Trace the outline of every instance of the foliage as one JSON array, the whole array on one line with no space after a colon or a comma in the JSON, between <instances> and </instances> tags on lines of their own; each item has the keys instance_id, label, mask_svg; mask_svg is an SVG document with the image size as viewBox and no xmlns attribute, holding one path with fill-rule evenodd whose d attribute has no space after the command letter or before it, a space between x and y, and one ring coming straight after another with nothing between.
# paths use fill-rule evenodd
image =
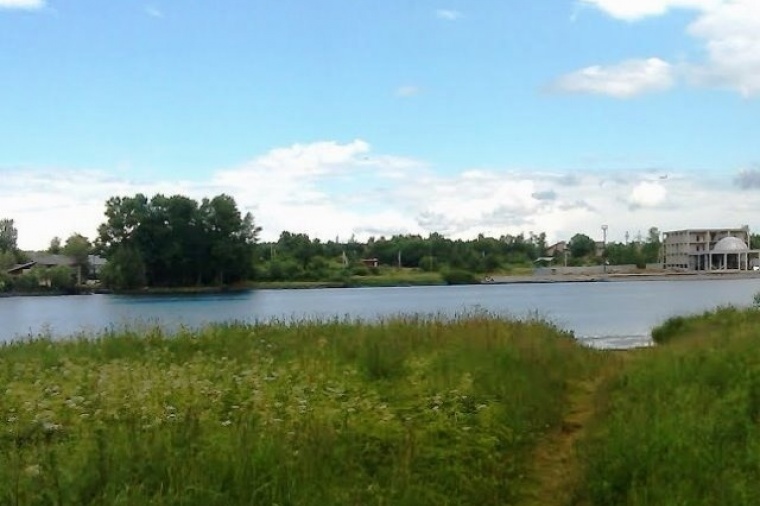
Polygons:
<instances>
[{"instance_id":1,"label":"foliage","mask_svg":"<svg viewBox=\"0 0 760 506\"><path fill-rule=\"evenodd\" d=\"M10 219L4 218L0 220L0 253L10 252L14 252L18 250L17 244L18 232L14 225L14 220Z\"/></svg>"},{"instance_id":2,"label":"foliage","mask_svg":"<svg viewBox=\"0 0 760 506\"><path fill-rule=\"evenodd\" d=\"M0 504L299 504L490 505L513 504L520 494L528 455L544 434L559 425L570 381L593 376L603 355L578 345L567 335L539 322L507 322L482 314L451 321L413 317L372 324L330 322L284 326L274 324L218 326L169 338L158 331L110 333L99 338L54 342L44 338L6 346L0 350L0 379L4 392L0 415L4 427L0 444Z\"/></svg>"},{"instance_id":3,"label":"foliage","mask_svg":"<svg viewBox=\"0 0 760 506\"><path fill-rule=\"evenodd\" d=\"M61 238L57 236L56 236L51 239L49 247L47 251L48 253L53 254L61 254L62 246Z\"/></svg>"},{"instance_id":4,"label":"foliage","mask_svg":"<svg viewBox=\"0 0 760 506\"><path fill-rule=\"evenodd\" d=\"M450 269L443 274L443 278L446 283L450 285L454 285L471 284L476 283L480 280L471 272L459 269Z\"/></svg>"},{"instance_id":5,"label":"foliage","mask_svg":"<svg viewBox=\"0 0 760 506\"><path fill-rule=\"evenodd\" d=\"M19 275L12 276L5 274L0 275L0 292L40 293L45 292L70 293L75 289L76 281L75 271L68 267L62 266L47 268L35 267Z\"/></svg>"},{"instance_id":6,"label":"foliage","mask_svg":"<svg viewBox=\"0 0 760 506\"><path fill-rule=\"evenodd\" d=\"M63 254L73 258L76 266L82 269L82 276L87 276L89 264L89 256L92 252L92 245L86 237L80 234L76 233L69 237L61 251Z\"/></svg>"},{"instance_id":7,"label":"foliage","mask_svg":"<svg viewBox=\"0 0 760 506\"><path fill-rule=\"evenodd\" d=\"M684 504L693 505L754 505L760 503L758 472L760 463L760 357L756 348L760 335L760 313L752 309L744 310L725 308L699 316L671 320L658 330L668 336L668 344L644 352L640 358L627 366L601 399L603 415L591 437L582 447L583 460L587 463L582 489L583 504L610 505Z\"/></svg>"},{"instance_id":8,"label":"foliage","mask_svg":"<svg viewBox=\"0 0 760 506\"><path fill-rule=\"evenodd\" d=\"M13 252L9 251L0 252L0 272L5 272L5 270L9 269L15 265L17 261L16 256Z\"/></svg>"},{"instance_id":9,"label":"foliage","mask_svg":"<svg viewBox=\"0 0 760 506\"><path fill-rule=\"evenodd\" d=\"M13 278L3 270L0 267L0 293L3 293L11 291L13 284Z\"/></svg>"},{"instance_id":10,"label":"foliage","mask_svg":"<svg viewBox=\"0 0 760 506\"><path fill-rule=\"evenodd\" d=\"M121 243L112 254L110 260L104 267L101 273L101 279L105 285L119 289L134 289L144 287L146 283L145 266L144 262L140 253L136 248Z\"/></svg>"},{"instance_id":11,"label":"foliage","mask_svg":"<svg viewBox=\"0 0 760 506\"><path fill-rule=\"evenodd\" d=\"M596 245L595 241L586 235L581 233L573 235L568 244L568 248L573 258L581 258L594 255L596 252Z\"/></svg>"},{"instance_id":12,"label":"foliage","mask_svg":"<svg viewBox=\"0 0 760 506\"><path fill-rule=\"evenodd\" d=\"M283 232L277 242L258 245L256 256L258 279L266 281L304 281L340 279L346 268L357 274L365 275L367 267L362 263L362 259L377 259L381 266L423 270L430 272L442 272L448 269L464 270L476 274L509 269L511 265L530 266L533 260L544 253L545 246L545 234L533 235L527 238L523 235L489 238L482 235L470 241L448 239L439 234L433 233L426 238L418 235L398 235L391 237L370 238L366 243L360 243L352 239L346 242L334 241L323 242L318 239L311 239L308 235ZM376 276L378 272L369 272L370 276Z\"/></svg>"},{"instance_id":13,"label":"foliage","mask_svg":"<svg viewBox=\"0 0 760 506\"><path fill-rule=\"evenodd\" d=\"M117 287L137 286L144 284L151 286L181 286L234 283L249 278L253 267L253 248L259 228L255 227L251 214L241 215L233 198L224 194L210 199L203 199L201 203L181 195L167 197L157 193L151 200L141 194L131 197L113 197L106 202L106 222L100 226L97 245L112 265L106 277ZM133 273L144 279L126 279ZM125 266L117 265L122 261L128 262Z\"/></svg>"}]
</instances>

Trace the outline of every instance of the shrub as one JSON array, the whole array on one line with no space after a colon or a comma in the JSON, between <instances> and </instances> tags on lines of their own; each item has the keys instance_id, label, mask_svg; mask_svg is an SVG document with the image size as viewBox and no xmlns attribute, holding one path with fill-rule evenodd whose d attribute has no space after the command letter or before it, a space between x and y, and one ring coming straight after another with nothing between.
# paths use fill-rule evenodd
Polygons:
<instances>
[{"instance_id":1,"label":"shrub","mask_svg":"<svg viewBox=\"0 0 760 506\"><path fill-rule=\"evenodd\" d=\"M471 272L459 269L450 269L443 274L444 281L448 284L451 285L474 284L478 282L478 280L475 274Z\"/></svg>"}]
</instances>

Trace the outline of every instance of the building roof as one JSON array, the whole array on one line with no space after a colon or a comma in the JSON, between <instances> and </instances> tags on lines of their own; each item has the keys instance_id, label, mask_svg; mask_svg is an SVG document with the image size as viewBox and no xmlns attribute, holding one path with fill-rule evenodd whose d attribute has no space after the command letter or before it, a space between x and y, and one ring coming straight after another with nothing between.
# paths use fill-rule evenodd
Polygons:
<instances>
[{"instance_id":1,"label":"building roof","mask_svg":"<svg viewBox=\"0 0 760 506\"><path fill-rule=\"evenodd\" d=\"M734 237L726 237L718 241L712 251L718 253L729 253L744 252L749 251L748 246L741 239Z\"/></svg>"},{"instance_id":2,"label":"building roof","mask_svg":"<svg viewBox=\"0 0 760 506\"><path fill-rule=\"evenodd\" d=\"M710 232L749 232L749 227L745 225L740 227L711 228L698 228L684 229L664 231L663 234L691 233Z\"/></svg>"},{"instance_id":3,"label":"building roof","mask_svg":"<svg viewBox=\"0 0 760 506\"><path fill-rule=\"evenodd\" d=\"M37 262L39 265L48 267L57 266L72 266L76 264L75 260L71 257L65 255L55 254L47 254L43 253L41 254L34 254L30 255L32 260Z\"/></svg>"},{"instance_id":4,"label":"building roof","mask_svg":"<svg viewBox=\"0 0 760 506\"><path fill-rule=\"evenodd\" d=\"M12 267L6 271L9 274L17 274L22 272L26 269L28 269L36 265L36 262L32 261L30 262L23 263L21 264L17 264Z\"/></svg>"}]
</instances>

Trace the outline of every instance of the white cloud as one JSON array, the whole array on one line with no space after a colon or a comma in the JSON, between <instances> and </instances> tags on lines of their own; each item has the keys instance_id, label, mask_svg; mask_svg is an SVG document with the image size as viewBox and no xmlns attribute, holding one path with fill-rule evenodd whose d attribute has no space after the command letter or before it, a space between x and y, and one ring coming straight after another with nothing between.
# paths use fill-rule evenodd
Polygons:
<instances>
[{"instance_id":1,"label":"white cloud","mask_svg":"<svg viewBox=\"0 0 760 506\"><path fill-rule=\"evenodd\" d=\"M760 94L760 0L735 0L731 2L722 3L719 7L705 11L689 28L689 33L704 42L707 54L707 61L693 67L691 75L694 82L698 84L733 89L747 97Z\"/></svg>"},{"instance_id":2,"label":"white cloud","mask_svg":"<svg viewBox=\"0 0 760 506\"><path fill-rule=\"evenodd\" d=\"M633 188L630 195L629 200L630 205L634 208L643 207L657 207L665 202L667 195L667 191L664 185L658 182L642 181Z\"/></svg>"},{"instance_id":3,"label":"white cloud","mask_svg":"<svg viewBox=\"0 0 760 506\"><path fill-rule=\"evenodd\" d=\"M43 0L0 0L0 9L10 9L31 10L35 10L44 8L47 3Z\"/></svg>"},{"instance_id":4,"label":"white cloud","mask_svg":"<svg viewBox=\"0 0 760 506\"><path fill-rule=\"evenodd\" d=\"M753 216L760 216L760 199L735 198L736 187L730 176L712 180L708 174L669 174L666 180L648 171L553 173L531 170L464 170L443 176L418 160L374 152L368 142L357 140L350 142L317 142L274 149L237 167L217 171L200 181L134 181L97 171L67 170L21 170L1 169L3 183L0 187L0 217L15 218L22 249L45 249L52 237L80 232L92 238L103 218L105 200L114 195L184 194L196 199L224 192L234 196L242 210L252 211L266 241L276 239L281 231L304 232L326 240L354 235L362 241L372 235L439 232L455 238L470 238L482 233L493 236L533 232L546 232L550 241L570 238L576 231L598 238L602 222L610 225L610 240L622 240L626 230L635 233L655 225L664 230L698 226L717 227L752 222Z\"/></svg>"},{"instance_id":5,"label":"white cloud","mask_svg":"<svg viewBox=\"0 0 760 506\"><path fill-rule=\"evenodd\" d=\"M407 98L415 96L420 94L422 90L418 86L412 85L405 85L398 87L395 91L395 96L401 98Z\"/></svg>"},{"instance_id":6,"label":"white cloud","mask_svg":"<svg viewBox=\"0 0 760 506\"><path fill-rule=\"evenodd\" d=\"M665 91L671 88L675 82L675 73L672 65L658 58L628 60L618 64L609 66L594 65L565 75L557 79L550 88L555 90L568 93L581 93L607 95L616 98L630 98L642 94Z\"/></svg>"},{"instance_id":7,"label":"white cloud","mask_svg":"<svg viewBox=\"0 0 760 506\"><path fill-rule=\"evenodd\" d=\"M448 9L439 9L434 12L438 18L449 21L455 21L461 18L462 14L460 11Z\"/></svg>"},{"instance_id":8,"label":"white cloud","mask_svg":"<svg viewBox=\"0 0 760 506\"><path fill-rule=\"evenodd\" d=\"M646 17L663 15L670 10L679 8L686 9L706 10L720 5L726 2L726 0L580 0L580 5L587 5L595 7L613 17L629 21L634 21L642 19Z\"/></svg>"},{"instance_id":9,"label":"white cloud","mask_svg":"<svg viewBox=\"0 0 760 506\"><path fill-rule=\"evenodd\" d=\"M159 19L164 17L164 15L162 11L156 7L151 5L147 5L146 7L145 5L144 11L148 16L156 18L160 18Z\"/></svg>"},{"instance_id":10,"label":"white cloud","mask_svg":"<svg viewBox=\"0 0 760 506\"><path fill-rule=\"evenodd\" d=\"M685 75L691 84L702 86L730 89L738 92L745 97L760 95L760 1L755 0L582 0L580 5L591 5L618 19L634 21L650 16L662 15L675 8L695 10L696 20L688 26L688 33L704 45L706 60L685 65ZM592 79L584 74L605 69L596 65L569 75L590 87ZM672 85L672 70L670 84Z\"/></svg>"}]
</instances>

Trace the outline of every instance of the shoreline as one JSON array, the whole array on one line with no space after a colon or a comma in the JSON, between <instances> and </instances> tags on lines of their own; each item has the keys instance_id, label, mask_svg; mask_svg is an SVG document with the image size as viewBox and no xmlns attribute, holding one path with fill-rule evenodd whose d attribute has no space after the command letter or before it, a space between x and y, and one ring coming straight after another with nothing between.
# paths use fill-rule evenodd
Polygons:
<instances>
[{"instance_id":1,"label":"shoreline","mask_svg":"<svg viewBox=\"0 0 760 506\"><path fill-rule=\"evenodd\" d=\"M681 273L668 272L658 273L621 273L594 275L585 275L579 274L569 275L557 274L542 276L491 276L492 281L484 281L480 284L491 285L518 284L551 283L611 282L642 281L696 281L760 279L760 272L748 271L746 272L716 273L689 272Z\"/></svg>"},{"instance_id":2,"label":"shoreline","mask_svg":"<svg viewBox=\"0 0 760 506\"><path fill-rule=\"evenodd\" d=\"M697 272L682 272L587 274L516 275L489 276L478 282L456 285L449 285L440 283L422 282L417 283L407 280L396 283L346 283L326 281L304 282L251 282L244 285L229 287L204 287L148 288L133 290L114 290L99 288L69 292L36 292L0 293L0 298L21 297L58 297L74 295L83 295L162 296L232 294L249 292L255 290L303 290L369 288L393 288L425 286L461 286L531 284L623 282L704 281L727 280L747 280L756 279L760 282L760 272L748 271L744 272L715 272L711 273Z\"/></svg>"}]
</instances>

